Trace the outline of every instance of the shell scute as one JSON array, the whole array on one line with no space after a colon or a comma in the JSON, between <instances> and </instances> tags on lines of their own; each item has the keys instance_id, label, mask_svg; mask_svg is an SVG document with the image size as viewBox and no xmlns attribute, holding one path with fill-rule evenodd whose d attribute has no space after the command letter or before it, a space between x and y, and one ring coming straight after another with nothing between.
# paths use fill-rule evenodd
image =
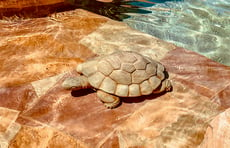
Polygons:
<instances>
[{"instance_id":1,"label":"shell scute","mask_svg":"<svg viewBox=\"0 0 230 148\"><path fill-rule=\"evenodd\" d=\"M157 71L163 71L161 72L165 71L165 68L161 63L157 62L156 61L157 65Z\"/></svg>"},{"instance_id":2,"label":"shell scute","mask_svg":"<svg viewBox=\"0 0 230 148\"><path fill-rule=\"evenodd\" d=\"M83 74L88 77L89 76L96 73L97 71L97 66L98 62L94 60L89 60L91 61L88 61L84 63L80 64L77 66L77 70L78 72Z\"/></svg>"},{"instance_id":3,"label":"shell scute","mask_svg":"<svg viewBox=\"0 0 230 148\"><path fill-rule=\"evenodd\" d=\"M91 85L96 88L100 88L99 87L104 79L105 77L102 73L98 72L95 73L88 77L88 80Z\"/></svg>"},{"instance_id":4,"label":"shell scute","mask_svg":"<svg viewBox=\"0 0 230 148\"><path fill-rule=\"evenodd\" d=\"M129 97L133 97L140 96L141 95L140 88L138 84L133 84L129 85Z\"/></svg>"},{"instance_id":5,"label":"shell scute","mask_svg":"<svg viewBox=\"0 0 230 148\"><path fill-rule=\"evenodd\" d=\"M107 61L108 61L114 69L120 69L121 65L121 61L119 57L120 56L115 55L111 56L113 55L110 56L103 59Z\"/></svg>"},{"instance_id":6,"label":"shell scute","mask_svg":"<svg viewBox=\"0 0 230 148\"><path fill-rule=\"evenodd\" d=\"M129 86L128 85L118 84L117 85L117 89L116 87L115 95L123 97L127 97L129 92Z\"/></svg>"},{"instance_id":7,"label":"shell scute","mask_svg":"<svg viewBox=\"0 0 230 148\"><path fill-rule=\"evenodd\" d=\"M116 89L117 83L115 81L108 77L104 77L106 78L104 79L99 87L99 89L104 90L104 91L109 93L114 94Z\"/></svg>"},{"instance_id":8,"label":"shell scute","mask_svg":"<svg viewBox=\"0 0 230 148\"><path fill-rule=\"evenodd\" d=\"M122 62L127 63L133 63L137 61L139 59L136 58L134 53L130 52L124 52L123 54L122 52L121 58Z\"/></svg>"},{"instance_id":9,"label":"shell scute","mask_svg":"<svg viewBox=\"0 0 230 148\"><path fill-rule=\"evenodd\" d=\"M161 80L157 77L155 76L153 76L149 78L149 82L152 89L153 90L154 90L161 84Z\"/></svg>"},{"instance_id":10,"label":"shell scute","mask_svg":"<svg viewBox=\"0 0 230 148\"><path fill-rule=\"evenodd\" d=\"M139 60L135 62L134 65L135 68L141 70L145 70L146 68L147 62L143 60Z\"/></svg>"},{"instance_id":11,"label":"shell scute","mask_svg":"<svg viewBox=\"0 0 230 148\"><path fill-rule=\"evenodd\" d=\"M110 63L104 60L100 60L102 61L99 61L97 67L98 71L99 71L105 75L107 76L111 74L113 70L113 68Z\"/></svg>"},{"instance_id":12,"label":"shell scute","mask_svg":"<svg viewBox=\"0 0 230 148\"><path fill-rule=\"evenodd\" d=\"M132 83L139 84L145 80L148 79L148 76L145 70L137 70L133 72L132 75Z\"/></svg>"},{"instance_id":13,"label":"shell scute","mask_svg":"<svg viewBox=\"0 0 230 148\"><path fill-rule=\"evenodd\" d=\"M121 68L121 70L131 73L135 71L136 69L132 63L122 63Z\"/></svg>"},{"instance_id":14,"label":"shell scute","mask_svg":"<svg viewBox=\"0 0 230 148\"><path fill-rule=\"evenodd\" d=\"M122 70L114 70L110 75L110 77L114 80L119 84L124 84L128 85L132 83L131 77L130 73Z\"/></svg>"},{"instance_id":15,"label":"shell scute","mask_svg":"<svg viewBox=\"0 0 230 148\"><path fill-rule=\"evenodd\" d=\"M146 72L149 76L150 77L154 75L156 75L156 70L157 72L156 68L157 67L153 65L155 64L149 63L148 63L146 67L146 71L145 69Z\"/></svg>"},{"instance_id":16,"label":"shell scute","mask_svg":"<svg viewBox=\"0 0 230 148\"><path fill-rule=\"evenodd\" d=\"M153 91L153 90L149 81L148 80L144 80L146 81L143 81L140 85L141 94L143 95L147 95L152 93Z\"/></svg>"}]
</instances>

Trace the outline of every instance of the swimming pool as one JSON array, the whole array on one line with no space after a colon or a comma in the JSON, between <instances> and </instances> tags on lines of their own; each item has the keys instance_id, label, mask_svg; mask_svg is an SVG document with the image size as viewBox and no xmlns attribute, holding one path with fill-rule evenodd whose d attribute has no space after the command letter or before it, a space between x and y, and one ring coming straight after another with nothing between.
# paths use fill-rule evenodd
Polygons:
<instances>
[{"instance_id":1,"label":"swimming pool","mask_svg":"<svg viewBox=\"0 0 230 148\"><path fill-rule=\"evenodd\" d=\"M171 42L179 46L199 53L220 63L230 66L230 1L228 0L185 0L181 1L167 1L163 3L158 3L150 7L144 8L152 12L148 14L136 14L127 19L123 20L127 24L136 29L152 35L164 40ZM153 0L151 1L158 2Z\"/></svg>"}]
</instances>

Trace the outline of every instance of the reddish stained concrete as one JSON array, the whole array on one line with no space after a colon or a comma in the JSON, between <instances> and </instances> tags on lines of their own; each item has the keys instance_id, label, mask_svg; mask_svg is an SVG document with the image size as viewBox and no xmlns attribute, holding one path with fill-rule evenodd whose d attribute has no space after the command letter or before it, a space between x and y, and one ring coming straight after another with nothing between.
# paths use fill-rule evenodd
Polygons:
<instances>
[{"instance_id":1,"label":"reddish stained concrete","mask_svg":"<svg viewBox=\"0 0 230 148\"><path fill-rule=\"evenodd\" d=\"M210 122L210 126L207 128L206 133L204 139L199 147L200 148L202 147L207 148L214 148L216 147L225 148L229 147L230 143L230 109L228 109L221 113L217 116Z\"/></svg>"},{"instance_id":2,"label":"reddish stained concrete","mask_svg":"<svg viewBox=\"0 0 230 148\"><path fill-rule=\"evenodd\" d=\"M95 92L88 90L77 93L72 93L61 88L61 84L65 77L77 75L73 70L76 65L90 57L95 56L92 49L79 43L79 39L85 39L89 42L93 42L98 41L98 38L93 38L95 34L105 38L113 38L113 35L121 39L126 32L129 37L129 32L138 35L137 41L141 39L151 40L153 44L158 39L148 36L119 23L121 28L125 30L123 35L115 34L112 33L114 28L110 26L114 21L80 10L60 14L54 19L47 18L35 19L16 22L0 22L4 29L6 29L0 33L5 37L0 39L0 54L1 56L0 61L2 65L0 73L1 78L0 89L0 105L2 112L13 112L13 119L5 114L0 114L0 119L4 122L6 126L2 126L1 131L9 131L11 136L6 136L8 132L0 133L0 137L7 137L4 139L0 139L0 146L19 147L63 147L63 145L70 147L173 147L203 147L212 141L207 138L211 132L207 132L210 122L213 127L218 127L215 122L211 122L217 116L219 122L229 120L229 116L222 117L220 113L229 107L229 95L230 68L217 63L191 51L173 46L163 41L158 45L157 49L162 49L154 51L155 56L161 55L159 59L166 67L173 84L173 91L165 94L145 96L136 98L122 98L123 102L118 108L112 110L106 109L96 96ZM145 53L152 53L148 45L134 41L130 44L141 46L145 49ZM226 128L222 127L220 132L229 133L228 123ZM100 42L108 48L110 47L107 40ZM107 52L98 47L96 51L106 54ZM106 33L103 33L102 27L106 28L111 27ZM15 30L7 28L7 24L14 26ZM125 47L126 41L119 43ZM36 66L30 67L33 63L34 58ZM47 78L58 75L59 78ZM216 143L217 146L222 146L222 143ZM34 22L40 22L36 27ZM213 128L217 133L219 128ZM12 30L7 34L6 30ZM120 28L116 25L115 30ZM16 27L18 24L20 28ZM59 75L64 72L65 74Z\"/></svg>"},{"instance_id":3,"label":"reddish stained concrete","mask_svg":"<svg viewBox=\"0 0 230 148\"><path fill-rule=\"evenodd\" d=\"M35 92L33 86L32 88L31 84L26 85L13 87L4 88L0 88L0 106L3 107L20 111L22 111L22 112L28 109L29 108L29 104L35 100L36 98L37 100L37 96Z\"/></svg>"},{"instance_id":4,"label":"reddish stained concrete","mask_svg":"<svg viewBox=\"0 0 230 148\"><path fill-rule=\"evenodd\" d=\"M81 97L77 92L73 93L74 95L73 97L70 91L63 90L60 86L63 80L60 80L52 89L39 99L39 101L34 105L32 109L25 112L21 114L23 117L27 117L45 124L60 128L60 129L69 133L73 136L82 141L86 143L90 143L91 146L95 145L98 143L115 128L124 121L135 111L146 102L134 103L124 103L118 108L111 110L106 109L96 96L95 92L90 90L83 91L84 93L80 92Z\"/></svg>"},{"instance_id":5,"label":"reddish stained concrete","mask_svg":"<svg viewBox=\"0 0 230 148\"><path fill-rule=\"evenodd\" d=\"M25 20L21 20L14 22L7 22L3 21L0 25L1 29L0 34L2 38L0 40L0 62L3 64L0 68L0 87L13 86L41 79L67 71L74 68L76 64L86 59L95 55L95 54L86 47L78 43L81 38L94 31L101 25L108 21L103 17L99 17L91 13L79 10L75 12L68 12L49 18L40 18Z\"/></svg>"},{"instance_id":6,"label":"reddish stained concrete","mask_svg":"<svg viewBox=\"0 0 230 148\"><path fill-rule=\"evenodd\" d=\"M229 100L230 92L230 85L227 86L220 91L211 98L212 101L217 103L221 105L221 107L226 108L226 109L230 107L230 98Z\"/></svg>"},{"instance_id":7,"label":"reddish stained concrete","mask_svg":"<svg viewBox=\"0 0 230 148\"><path fill-rule=\"evenodd\" d=\"M71 93L75 96L71 95L70 91L64 90L60 87L63 79L59 79L45 94L38 98L33 103L29 109L25 109L18 117L17 122L24 126L29 126L28 128L42 127L48 125L59 131L70 134L74 139L83 143L85 147L91 147L96 145L96 147L117 147L118 145L127 146L141 146L146 147L150 146L155 147L160 143L165 146L172 145L176 147L181 146L198 146L202 141L209 121L223 110L222 105L211 101L208 96L204 96L200 92L193 88L191 90L189 83L183 83L187 80L178 81L177 75L171 72L169 66L165 64L165 59L163 58L163 62L168 69L173 82L174 88L173 92L156 96L154 95L139 98L127 99L123 98L123 102L120 107L112 110L106 109L96 96L94 91L87 90L77 95L77 93ZM6 88L2 93L2 97L7 93L9 97L14 94L13 88ZM29 91L31 87L23 86L14 88L22 93L24 89ZM13 143L18 142L19 138L24 131L23 129L20 134L15 138ZM223 101L226 100L225 95L218 95L219 99ZM63 77L74 76L74 73L70 73L63 76ZM18 110L16 107L6 106L3 107L12 108ZM171 55L174 49L167 54ZM206 58L202 56L196 55L200 58ZM181 138L186 140L183 142L180 141ZM35 87L42 87L40 86L32 85ZM181 137L175 136L179 134ZM28 130L32 132L33 130ZM16 144L11 144L12 146ZM28 104L32 103L24 103Z\"/></svg>"},{"instance_id":8,"label":"reddish stained concrete","mask_svg":"<svg viewBox=\"0 0 230 148\"><path fill-rule=\"evenodd\" d=\"M176 49L169 52L168 53L161 61L166 67L169 72L175 74L175 79L178 80L194 89L203 95L208 97L212 97L227 87L230 83L230 67L217 63L205 57L194 52L190 51L180 48L176 48Z\"/></svg>"}]
</instances>

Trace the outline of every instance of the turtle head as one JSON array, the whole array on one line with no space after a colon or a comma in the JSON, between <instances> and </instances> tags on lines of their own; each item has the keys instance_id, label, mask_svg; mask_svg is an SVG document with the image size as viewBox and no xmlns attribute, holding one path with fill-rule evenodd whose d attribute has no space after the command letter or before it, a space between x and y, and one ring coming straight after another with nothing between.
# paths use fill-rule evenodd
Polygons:
<instances>
[{"instance_id":1,"label":"turtle head","mask_svg":"<svg viewBox=\"0 0 230 148\"><path fill-rule=\"evenodd\" d=\"M80 83L80 79L77 77L73 77L71 78L66 78L62 84L62 87L65 89L69 89L67 90L72 89L73 89L81 85Z\"/></svg>"},{"instance_id":2,"label":"turtle head","mask_svg":"<svg viewBox=\"0 0 230 148\"><path fill-rule=\"evenodd\" d=\"M81 74L82 74L82 64L79 64L76 69L77 72Z\"/></svg>"},{"instance_id":3,"label":"turtle head","mask_svg":"<svg viewBox=\"0 0 230 148\"><path fill-rule=\"evenodd\" d=\"M76 90L88 88L90 87L90 83L89 85L87 78L84 76L80 76L76 77L66 78L62 84L62 86L64 89L71 90L69 89L73 90Z\"/></svg>"}]
</instances>

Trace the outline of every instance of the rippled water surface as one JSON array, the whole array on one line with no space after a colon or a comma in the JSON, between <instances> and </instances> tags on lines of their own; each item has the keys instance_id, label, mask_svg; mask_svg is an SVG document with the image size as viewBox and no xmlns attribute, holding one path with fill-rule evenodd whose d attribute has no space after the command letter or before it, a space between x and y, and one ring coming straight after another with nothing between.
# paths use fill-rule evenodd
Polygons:
<instances>
[{"instance_id":1,"label":"rippled water surface","mask_svg":"<svg viewBox=\"0 0 230 148\"><path fill-rule=\"evenodd\" d=\"M230 66L230 0L186 0L182 1L168 1L163 3L159 3L150 7L144 8L153 12L149 14L138 14L134 15L128 19L123 20L132 27L139 30L147 33L162 39L173 43L179 46L195 51L212 59L223 64Z\"/></svg>"}]
</instances>

